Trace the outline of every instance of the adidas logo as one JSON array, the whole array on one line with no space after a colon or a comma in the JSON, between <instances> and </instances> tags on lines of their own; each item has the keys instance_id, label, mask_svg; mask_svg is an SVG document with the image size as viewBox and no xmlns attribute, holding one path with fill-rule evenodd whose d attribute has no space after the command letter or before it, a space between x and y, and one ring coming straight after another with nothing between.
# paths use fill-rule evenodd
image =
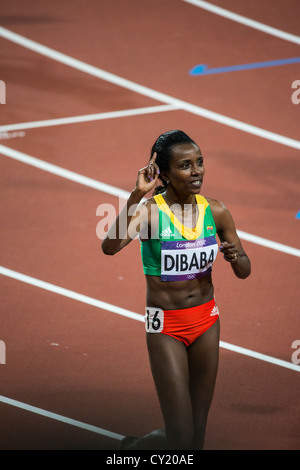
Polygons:
<instances>
[{"instance_id":1,"label":"adidas logo","mask_svg":"<svg viewBox=\"0 0 300 470\"><path fill-rule=\"evenodd\" d=\"M173 234L172 233L172 232L169 227L167 228L160 233L160 236L164 237L168 237Z\"/></svg>"},{"instance_id":2,"label":"adidas logo","mask_svg":"<svg viewBox=\"0 0 300 470\"><path fill-rule=\"evenodd\" d=\"M219 315L219 311L217 306L215 305L210 314L210 316L212 316Z\"/></svg>"}]
</instances>

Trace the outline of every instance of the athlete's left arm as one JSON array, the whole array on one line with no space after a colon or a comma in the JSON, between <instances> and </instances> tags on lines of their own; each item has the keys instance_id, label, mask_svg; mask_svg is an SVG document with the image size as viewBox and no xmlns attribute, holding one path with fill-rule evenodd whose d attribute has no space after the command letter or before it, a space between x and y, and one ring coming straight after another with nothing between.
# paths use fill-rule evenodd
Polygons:
<instances>
[{"instance_id":1,"label":"athlete's left arm","mask_svg":"<svg viewBox=\"0 0 300 470\"><path fill-rule=\"evenodd\" d=\"M214 200L210 200L209 202L215 222L217 233L221 242L220 250L223 254L225 260L229 262L234 272L237 277L243 279L249 276L251 272L251 264L249 258L245 252L237 233L234 221L228 209L221 202Z\"/></svg>"}]
</instances>

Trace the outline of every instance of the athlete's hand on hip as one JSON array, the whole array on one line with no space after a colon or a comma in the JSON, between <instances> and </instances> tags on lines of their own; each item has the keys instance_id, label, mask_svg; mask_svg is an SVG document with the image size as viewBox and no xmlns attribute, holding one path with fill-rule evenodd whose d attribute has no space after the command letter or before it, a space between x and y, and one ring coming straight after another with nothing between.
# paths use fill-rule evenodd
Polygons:
<instances>
[{"instance_id":1,"label":"athlete's hand on hip","mask_svg":"<svg viewBox=\"0 0 300 470\"><path fill-rule=\"evenodd\" d=\"M159 176L159 168L155 162L157 157L157 153L155 152L149 162L147 166L139 170L137 179L136 184L136 189L144 193L145 194L152 190L156 184L157 180Z\"/></svg>"}]
</instances>

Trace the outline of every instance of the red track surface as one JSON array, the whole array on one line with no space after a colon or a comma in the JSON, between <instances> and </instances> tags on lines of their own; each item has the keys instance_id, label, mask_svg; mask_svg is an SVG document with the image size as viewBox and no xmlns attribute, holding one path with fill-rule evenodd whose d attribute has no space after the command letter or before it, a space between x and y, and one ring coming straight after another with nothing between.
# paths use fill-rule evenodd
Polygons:
<instances>
[{"instance_id":1,"label":"red track surface","mask_svg":"<svg viewBox=\"0 0 300 470\"><path fill-rule=\"evenodd\" d=\"M299 106L291 104L292 82L299 78L299 64L192 78L187 71L202 62L211 68L300 56L299 46L230 21L179 0L142 2L135 0L52 2L46 4L30 0L23 15L22 1L3 2L0 18L1 26L63 53L157 91L230 117L294 139L299 139ZM0 339L6 343L6 364L0 365L1 395L55 413L117 433L140 435L163 425L149 367L142 323L41 289L1 275L1 299ZM172 128L182 128L198 142L205 156L206 176L203 194L223 201L233 214L238 229L297 248L299 244L299 221L294 217L299 210L299 151L180 110L27 130L24 137L1 140L1 144L45 161L128 191L132 189L138 169L147 162L151 145L160 133ZM119 204L115 197L0 155L1 202L0 265L27 275L141 314L144 310L145 288L137 241L114 258L103 256L96 233L96 208L103 203ZM299 449L299 375L296 371L221 349L219 374L207 432L206 449ZM291 362L293 340L300 340L299 317L299 261L297 257L249 242L242 242L252 262L252 276L244 281L235 279L220 255L214 270L215 291L221 314L221 337L223 341ZM3 61L0 79L6 81L7 104L0 107L0 125L152 106L162 103L78 71L4 39L0 38ZM0 402L0 449L117 449L118 441ZM296 35L300 10L297 0L241 2L220 0L213 3Z\"/></svg>"}]
</instances>

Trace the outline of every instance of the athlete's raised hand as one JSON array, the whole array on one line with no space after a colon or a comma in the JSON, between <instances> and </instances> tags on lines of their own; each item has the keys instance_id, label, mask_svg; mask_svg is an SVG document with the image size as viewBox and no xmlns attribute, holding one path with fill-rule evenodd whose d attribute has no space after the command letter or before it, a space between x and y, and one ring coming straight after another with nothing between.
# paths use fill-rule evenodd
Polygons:
<instances>
[{"instance_id":1,"label":"athlete's raised hand","mask_svg":"<svg viewBox=\"0 0 300 470\"><path fill-rule=\"evenodd\" d=\"M149 162L147 166L139 170L137 179L136 184L136 189L144 193L145 194L152 190L156 184L157 180L159 176L159 168L155 162L157 157L157 153L155 152Z\"/></svg>"}]
</instances>

